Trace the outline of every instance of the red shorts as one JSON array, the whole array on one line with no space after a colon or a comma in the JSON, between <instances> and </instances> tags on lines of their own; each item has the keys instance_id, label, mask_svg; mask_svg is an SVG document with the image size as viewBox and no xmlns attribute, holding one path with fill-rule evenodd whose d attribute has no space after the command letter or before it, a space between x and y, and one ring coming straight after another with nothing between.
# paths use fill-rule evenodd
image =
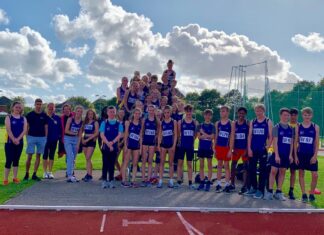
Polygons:
<instances>
[{"instance_id":1,"label":"red shorts","mask_svg":"<svg viewBox=\"0 0 324 235\"><path fill-rule=\"evenodd\" d=\"M232 161L240 161L238 160L242 157L243 162L247 161L248 159L247 155L247 151L244 149L234 149L232 156Z\"/></svg>"},{"instance_id":2,"label":"red shorts","mask_svg":"<svg viewBox=\"0 0 324 235\"><path fill-rule=\"evenodd\" d=\"M225 146L215 146L215 151L216 159L218 160L229 161L232 159L228 158L227 159L227 155L230 149L228 146L224 147Z\"/></svg>"}]
</instances>

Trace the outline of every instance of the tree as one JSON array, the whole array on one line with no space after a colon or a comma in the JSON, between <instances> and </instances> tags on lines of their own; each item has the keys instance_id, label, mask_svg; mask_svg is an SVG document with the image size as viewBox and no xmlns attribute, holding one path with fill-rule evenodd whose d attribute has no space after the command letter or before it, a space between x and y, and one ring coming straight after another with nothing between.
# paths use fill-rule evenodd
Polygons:
<instances>
[{"instance_id":1,"label":"tree","mask_svg":"<svg viewBox=\"0 0 324 235\"><path fill-rule=\"evenodd\" d=\"M94 108L93 104L86 98L82 96L73 96L75 97L71 97L67 99L65 103L69 103L70 104L74 107L78 105L80 105L86 109L90 108Z\"/></svg>"},{"instance_id":2,"label":"tree","mask_svg":"<svg viewBox=\"0 0 324 235\"><path fill-rule=\"evenodd\" d=\"M96 100L92 103L94 107L98 114L99 113L100 113L103 107L113 105L111 106L115 106L117 102L117 98L115 97L112 98L108 100L101 98L100 98Z\"/></svg>"}]
</instances>

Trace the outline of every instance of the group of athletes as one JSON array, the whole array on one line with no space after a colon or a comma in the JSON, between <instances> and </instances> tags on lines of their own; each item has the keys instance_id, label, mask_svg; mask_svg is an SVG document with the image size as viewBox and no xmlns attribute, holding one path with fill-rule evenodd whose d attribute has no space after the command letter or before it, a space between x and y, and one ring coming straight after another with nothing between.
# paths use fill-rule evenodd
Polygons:
<instances>
[{"instance_id":1,"label":"group of athletes","mask_svg":"<svg viewBox=\"0 0 324 235\"><path fill-rule=\"evenodd\" d=\"M32 155L36 153L33 173L31 179L39 181L37 173L42 155L43 158L43 179L54 179L52 171L55 153L58 145L58 157L66 156L66 172L67 182L72 183L79 181L74 174L77 153L83 152L86 160L86 174L81 180L88 182L93 180L91 159L98 141L102 156L102 188L115 188L115 179L120 179L122 187L151 187L155 183L159 189L166 183L169 188L178 188L184 186L184 160L186 159L188 185L190 189L210 191L214 183L216 192L230 193L235 191L235 180L237 172L237 165L241 158L243 165L243 186L238 193L256 198L286 200L282 190L286 170L290 168L290 189L288 195L290 199L295 199L294 192L296 173L298 169L303 202L315 201L314 192L317 183L318 171L317 155L319 144L319 127L312 122L313 110L307 107L301 110L302 122L298 124L298 109L280 108L280 122L274 126L269 118L265 117L265 107L261 103L254 107L256 117L251 122L246 119L247 109L243 107L237 108L237 120L229 120L230 108L225 105L220 107L220 120L212 124L213 111L209 108L203 111L204 122L198 123L193 117L193 106L180 100L181 93L176 89L176 74L173 68L173 60L168 60L167 69L162 74L162 82L158 82L158 76L149 73L141 77L139 72L135 72L128 88L128 78L122 77L121 86L117 88L117 105L104 107L99 119L93 109L89 109L85 112L83 106L76 106L73 112L69 104L63 105L61 117L56 114L54 102L47 104L46 113L42 109L42 99L36 99L34 110L23 117L23 105L19 102L13 102L11 113L5 120L7 135L5 146L6 159L3 185L9 185L8 177L11 167L13 167L13 183L21 182L17 176L19 161L23 147L23 139L26 134L27 146L26 151L27 155L25 180L29 180ZM192 163L195 158L195 139L199 139L197 154L200 163L199 182L193 182L193 170ZM311 171L312 180L309 195L306 194L304 175L306 171ZM212 159L214 155L217 160L217 176L215 181L212 180ZM168 182L163 181L166 160L168 160ZM141 182L137 183L136 176L139 169L141 173ZM225 169L225 185L222 184L222 173ZM115 167L121 173L115 178ZM122 155L122 164L118 160L118 155ZM209 171L205 174L205 163ZM128 170L132 171L130 180ZM269 149L273 149L273 153L269 154ZM276 183L276 191L272 190Z\"/></svg>"}]
</instances>

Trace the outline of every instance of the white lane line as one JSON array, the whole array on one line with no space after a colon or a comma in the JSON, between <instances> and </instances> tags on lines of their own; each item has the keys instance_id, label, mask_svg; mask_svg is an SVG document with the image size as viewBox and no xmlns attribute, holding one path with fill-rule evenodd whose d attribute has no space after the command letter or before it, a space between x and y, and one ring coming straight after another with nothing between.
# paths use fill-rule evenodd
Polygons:
<instances>
[{"instance_id":1,"label":"white lane line","mask_svg":"<svg viewBox=\"0 0 324 235\"><path fill-rule=\"evenodd\" d=\"M177 215L182 223L184 225L186 229L189 234L190 235L194 235L196 234L201 235L205 235L202 233L194 227L188 222L186 221L180 212L176 212L177 214Z\"/></svg>"},{"instance_id":2,"label":"white lane line","mask_svg":"<svg viewBox=\"0 0 324 235\"><path fill-rule=\"evenodd\" d=\"M102 220L100 230L101 233L104 232L104 228L106 220L106 214L104 214L102 218Z\"/></svg>"}]
</instances>

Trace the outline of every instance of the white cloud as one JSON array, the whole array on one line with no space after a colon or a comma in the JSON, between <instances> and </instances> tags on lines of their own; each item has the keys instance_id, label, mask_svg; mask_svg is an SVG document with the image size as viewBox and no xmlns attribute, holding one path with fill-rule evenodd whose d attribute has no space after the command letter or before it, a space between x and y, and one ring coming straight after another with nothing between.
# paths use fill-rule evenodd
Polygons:
<instances>
[{"instance_id":1,"label":"white cloud","mask_svg":"<svg viewBox=\"0 0 324 235\"><path fill-rule=\"evenodd\" d=\"M305 36L301 34L297 34L291 38L292 42L296 45L303 48L308 51L311 52L319 52L324 51L324 37L319 34L320 33L313 32L306 36Z\"/></svg>"},{"instance_id":2,"label":"white cloud","mask_svg":"<svg viewBox=\"0 0 324 235\"><path fill-rule=\"evenodd\" d=\"M72 83L65 83L63 87L64 90L73 90L74 86Z\"/></svg>"},{"instance_id":3,"label":"white cloud","mask_svg":"<svg viewBox=\"0 0 324 235\"><path fill-rule=\"evenodd\" d=\"M50 44L39 32L35 31L28 27L22 27L19 32L0 31L0 80L4 80L4 87L11 87L28 89L33 87L46 89L49 88L49 83L63 82L65 78L75 76L81 74L81 72L77 61L67 58L58 58L55 51L50 48Z\"/></svg>"},{"instance_id":4,"label":"white cloud","mask_svg":"<svg viewBox=\"0 0 324 235\"><path fill-rule=\"evenodd\" d=\"M290 71L291 67L289 62L281 58L279 54L268 47L259 44L242 35L234 33L230 34L220 31L211 31L196 24L190 24L186 26L174 26L172 30L164 36L152 32L153 23L150 19L142 15L127 12L119 6L115 6L108 0L80 0L81 9L78 17L71 19L65 15L56 15L53 19L54 28L58 37L69 45L72 41L87 40L94 40L93 56L88 67L87 78L93 83L107 82L115 88L123 75L130 76L134 70L139 70L143 73L150 72L161 74L167 60L171 57L175 62L175 69L181 77L177 77L182 90L211 88L211 82L218 90L226 90L224 82L228 81L231 68L234 65L255 63L266 60L268 61L269 75L271 79L283 82L290 80L297 80L298 76ZM253 77L264 73L264 66L249 67L248 76ZM193 86L191 81L197 82Z\"/></svg>"},{"instance_id":5,"label":"white cloud","mask_svg":"<svg viewBox=\"0 0 324 235\"><path fill-rule=\"evenodd\" d=\"M0 24L4 24L5 25L9 24L9 22L10 22L8 17L6 13L3 9L0 9Z\"/></svg>"},{"instance_id":6,"label":"white cloud","mask_svg":"<svg viewBox=\"0 0 324 235\"><path fill-rule=\"evenodd\" d=\"M85 44L81 47L69 47L65 49L65 51L76 57L80 57L81 58L85 55L86 55L89 50L89 46L86 44Z\"/></svg>"}]
</instances>

